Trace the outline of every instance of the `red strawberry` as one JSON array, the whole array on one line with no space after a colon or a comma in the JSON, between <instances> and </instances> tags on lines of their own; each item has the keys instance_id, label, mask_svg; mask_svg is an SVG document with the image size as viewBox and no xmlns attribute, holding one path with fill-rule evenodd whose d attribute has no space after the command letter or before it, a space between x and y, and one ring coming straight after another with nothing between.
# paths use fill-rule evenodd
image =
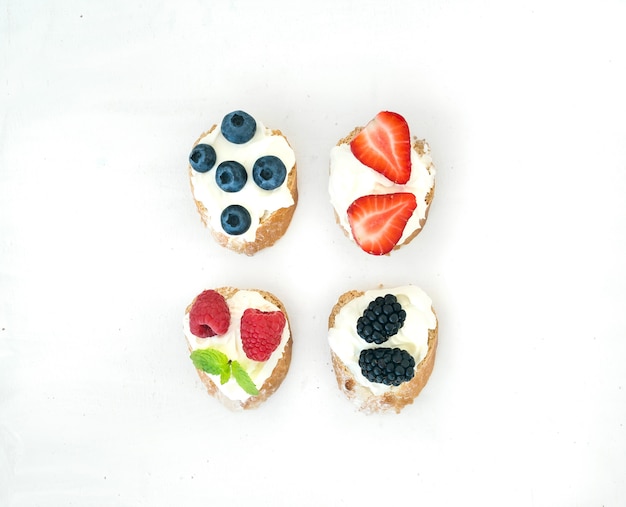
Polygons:
<instances>
[{"instance_id":1,"label":"red strawberry","mask_svg":"<svg viewBox=\"0 0 626 507\"><path fill-rule=\"evenodd\" d=\"M380 113L364 127L350 143L351 151L360 162L382 174L394 183L403 184L407 183L411 174L411 146L409 130L407 123L403 117L396 113L384 111Z\"/></svg>"},{"instance_id":2,"label":"red strawberry","mask_svg":"<svg viewBox=\"0 0 626 507\"><path fill-rule=\"evenodd\" d=\"M389 253L399 241L401 237L407 222L416 208L417 204L415 196L410 193L392 193L394 194L371 195L362 196L354 201L347 210L348 218L354 239L365 252L375 255L383 255Z\"/></svg>"},{"instance_id":3,"label":"red strawberry","mask_svg":"<svg viewBox=\"0 0 626 507\"><path fill-rule=\"evenodd\" d=\"M207 290L198 295L191 308L190 313L190 331L196 336L202 338L210 337L224 334L228 330L230 322L230 312L226 301L222 295L213 290Z\"/></svg>"},{"instance_id":4,"label":"red strawberry","mask_svg":"<svg viewBox=\"0 0 626 507\"><path fill-rule=\"evenodd\" d=\"M279 311L274 311L266 312L256 309L249 308L245 310L241 319L241 338L244 352L248 358L257 361L266 361L276 349L280 343L283 330L286 323L286 319L283 313Z\"/></svg>"}]
</instances>

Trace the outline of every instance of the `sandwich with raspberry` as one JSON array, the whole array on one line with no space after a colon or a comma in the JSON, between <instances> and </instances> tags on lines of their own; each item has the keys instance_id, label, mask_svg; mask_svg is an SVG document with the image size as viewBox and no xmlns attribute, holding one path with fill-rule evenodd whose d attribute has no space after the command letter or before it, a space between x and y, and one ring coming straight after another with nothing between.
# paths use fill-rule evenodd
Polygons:
<instances>
[{"instance_id":1,"label":"sandwich with raspberry","mask_svg":"<svg viewBox=\"0 0 626 507\"><path fill-rule=\"evenodd\" d=\"M185 311L183 326L191 361L208 392L231 410L240 410L256 408L270 397L281 384L288 372L291 360L292 338L287 312L282 302L271 293L261 290L242 290L231 287L223 287L204 291L195 297Z\"/></svg>"}]
</instances>

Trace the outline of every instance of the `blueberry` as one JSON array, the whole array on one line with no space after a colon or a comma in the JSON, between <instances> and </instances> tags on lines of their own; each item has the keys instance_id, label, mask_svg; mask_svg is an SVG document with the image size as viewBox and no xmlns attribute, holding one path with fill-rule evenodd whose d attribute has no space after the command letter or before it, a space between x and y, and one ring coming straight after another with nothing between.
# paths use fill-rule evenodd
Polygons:
<instances>
[{"instance_id":1,"label":"blueberry","mask_svg":"<svg viewBox=\"0 0 626 507\"><path fill-rule=\"evenodd\" d=\"M238 192L243 188L247 181L247 173L243 165L235 161L224 161L217 166L215 177L217 185L225 192Z\"/></svg>"},{"instance_id":2,"label":"blueberry","mask_svg":"<svg viewBox=\"0 0 626 507\"><path fill-rule=\"evenodd\" d=\"M239 110L230 113L224 117L221 126L222 135L230 142L236 144L243 144L249 141L254 136L256 129L256 122L253 117L245 112Z\"/></svg>"},{"instance_id":3,"label":"blueberry","mask_svg":"<svg viewBox=\"0 0 626 507\"><path fill-rule=\"evenodd\" d=\"M212 146L205 144L198 144L193 149L189 156L189 161L192 168L196 171L202 173L208 172L214 165L216 161L216 154L214 149Z\"/></svg>"},{"instance_id":4,"label":"blueberry","mask_svg":"<svg viewBox=\"0 0 626 507\"><path fill-rule=\"evenodd\" d=\"M249 228L251 224L251 218L249 213L243 206L237 205L230 205L224 209L221 215L221 224L224 231L230 235L240 235L246 232Z\"/></svg>"},{"instance_id":5,"label":"blueberry","mask_svg":"<svg viewBox=\"0 0 626 507\"><path fill-rule=\"evenodd\" d=\"M278 188L284 181L286 177L286 169L284 163L276 156L269 155L258 158L253 167L253 178L256 184L261 188L265 190L272 190Z\"/></svg>"}]
</instances>

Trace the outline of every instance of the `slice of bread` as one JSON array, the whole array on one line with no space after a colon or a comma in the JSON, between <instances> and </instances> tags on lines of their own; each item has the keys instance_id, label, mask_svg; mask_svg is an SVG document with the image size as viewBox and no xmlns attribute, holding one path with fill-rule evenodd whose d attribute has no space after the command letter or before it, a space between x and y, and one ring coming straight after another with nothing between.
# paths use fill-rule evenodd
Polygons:
<instances>
[{"instance_id":1,"label":"slice of bread","mask_svg":"<svg viewBox=\"0 0 626 507\"><path fill-rule=\"evenodd\" d=\"M194 201L203 223L209 230L212 236L218 244L233 251L250 256L263 249L274 245L286 232L290 224L298 202L297 175L297 165L294 161L293 167L287 169L287 176L284 184L291 195L293 202L290 206L283 207L273 211L266 212L261 215L255 238L251 240L247 240L241 236L229 235L222 230L211 225L211 212L203 202L198 198L193 179L193 169L189 163L188 168L188 175ZM192 148L198 145L203 139L214 131L218 126L214 125L195 141ZM290 147L287 137L279 130L271 130L271 135L282 137ZM247 184L252 184L250 177ZM215 209L212 213L219 213ZM244 205L247 203L239 203Z\"/></svg>"},{"instance_id":2,"label":"slice of bread","mask_svg":"<svg viewBox=\"0 0 626 507\"><path fill-rule=\"evenodd\" d=\"M353 373L348 365L331 349L331 357L338 387L357 407L361 411L365 413L399 412L406 406L412 403L422 390L428 381L433 370L438 342L438 322L435 314L435 327L428 330L428 346L427 353L415 367L415 372L413 378L397 386L390 386L386 392L376 395L373 390L362 382L365 378L359 375L361 380ZM335 327L335 322L338 315L345 306L353 300L366 294L362 291L352 290L341 295L331 311L328 322L329 330Z\"/></svg>"},{"instance_id":3,"label":"slice of bread","mask_svg":"<svg viewBox=\"0 0 626 507\"><path fill-rule=\"evenodd\" d=\"M266 301L278 308L285 316L285 325L289 337L282 350L278 349L273 354L280 354L277 362L268 378L263 383L261 387L257 386L259 394L242 399L230 399L220 388L212 376L200 369L196 369L200 379L206 388L209 394L217 399L230 410L236 411L256 408L268 399L279 387L288 373L291 361L293 343L288 315L283 303L274 295L266 291L258 289L249 290L257 293ZM230 287L221 287L214 290L223 296L227 302L241 289ZM189 330L187 326L184 333L190 353L196 348L192 342L193 336L188 335ZM185 317L187 318L195 301L195 297L185 310ZM231 325L239 326L238 322L231 321ZM210 342L205 343L209 346Z\"/></svg>"}]
</instances>

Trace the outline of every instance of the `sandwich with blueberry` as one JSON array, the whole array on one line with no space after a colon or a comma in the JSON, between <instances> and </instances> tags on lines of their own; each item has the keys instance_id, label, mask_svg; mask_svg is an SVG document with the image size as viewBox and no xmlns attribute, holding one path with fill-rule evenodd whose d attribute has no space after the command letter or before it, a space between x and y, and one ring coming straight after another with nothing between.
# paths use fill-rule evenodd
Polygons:
<instances>
[{"instance_id":1,"label":"sandwich with blueberry","mask_svg":"<svg viewBox=\"0 0 626 507\"><path fill-rule=\"evenodd\" d=\"M195 141L188 158L188 173L194 200L202 221L219 244L236 252L251 255L264 248L271 246L283 236L289 227L298 199L295 153L281 131L267 128L245 111L238 110L225 115L219 125L215 124Z\"/></svg>"}]
</instances>

